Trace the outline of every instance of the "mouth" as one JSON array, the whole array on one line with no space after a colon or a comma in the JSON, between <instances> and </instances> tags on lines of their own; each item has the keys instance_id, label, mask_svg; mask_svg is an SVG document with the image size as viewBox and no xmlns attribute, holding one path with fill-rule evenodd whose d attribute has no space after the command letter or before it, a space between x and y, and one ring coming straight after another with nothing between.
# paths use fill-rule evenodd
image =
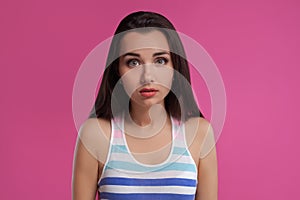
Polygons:
<instances>
[{"instance_id":1,"label":"mouth","mask_svg":"<svg viewBox=\"0 0 300 200\"><path fill-rule=\"evenodd\" d=\"M151 88L144 88L139 91L142 96L145 97L151 97L155 95L158 91L157 89Z\"/></svg>"}]
</instances>

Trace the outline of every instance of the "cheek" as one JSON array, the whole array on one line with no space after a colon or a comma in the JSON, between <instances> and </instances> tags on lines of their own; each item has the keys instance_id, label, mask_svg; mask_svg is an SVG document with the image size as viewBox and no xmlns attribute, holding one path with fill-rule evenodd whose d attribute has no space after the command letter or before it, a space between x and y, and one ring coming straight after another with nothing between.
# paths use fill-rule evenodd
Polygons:
<instances>
[{"instance_id":1,"label":"cheek","mask_svg":"<svg viewBox=\"0 0 300 200\"><path fill-rule=\"evenodd\" d=\"M127 68L121 65L119 65L118 72L121 78L124 74L126 74L127 70Z\"/></svg>"},{"instance_id":2,"label":"cheek","mask_svg":"<svg viewBox=\"0 0 300 200\"><path fill-rule=\"evenodd\" d=\"M130 95L130 98L132 94L139 86L140 88L140 82L141 70L137 69L127 69L129 70L120 70L120 72L122 71L121 78L122 83L125 90L129 97Z\"/></svg>"},{"instance_id":3,"label":"cheek","mask_svg":"<svg viewBox=\"0 0 300 200\"><path fill-rule=\"evenodd\" d=\"M135 89L137 84L134 78L135 77L126 76L122 76L121 78L123 86L128 95L130 96Z\"/></svg>"},{"instance_id":4,"label":"cheek","mask_svg":"<svg viewBox=\"0 0 300 200\"><path fill-rule=\"evenodd\" d=\"M165 67L160 69L159 69L156 74L156 81L163 86L169 89L171 89L172 83L174 72L173 68Z\"/></svg>"}]
</instances>

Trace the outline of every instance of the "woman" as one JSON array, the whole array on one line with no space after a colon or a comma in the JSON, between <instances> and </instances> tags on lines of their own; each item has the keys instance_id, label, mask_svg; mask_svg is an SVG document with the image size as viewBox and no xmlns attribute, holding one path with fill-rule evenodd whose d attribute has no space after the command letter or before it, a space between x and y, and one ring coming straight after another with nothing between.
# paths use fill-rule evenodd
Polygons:
<instances>
[{"instance_id":1,"label":"woman","mask_svg":"<svg viewBox=\"0 0 300 200\"><path fill-rule=\"evenodd\" d=\"M216 152L212 130L208 121L204 119L196 104L190 85L190 74L182 43L172 24L162 15L151 12L135 12L125 17L118 26L111 44L107 61L107 67L104 73L94 108L89 118L80 128L74 159L73 178L73 200L95 199L97 192L99 199L193 199L217 200L217 165Z\"/></svg>"}]
</instances>

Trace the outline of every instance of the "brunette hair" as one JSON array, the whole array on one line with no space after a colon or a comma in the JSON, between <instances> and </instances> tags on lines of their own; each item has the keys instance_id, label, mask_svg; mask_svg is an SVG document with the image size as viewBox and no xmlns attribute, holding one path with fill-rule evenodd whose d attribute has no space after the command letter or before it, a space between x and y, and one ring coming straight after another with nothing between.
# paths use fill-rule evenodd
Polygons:
<instances>
[{"instance_id":1,"label":"brunette hair","mask_svg":"<svg viewBox=\"0 0 300 200\"><path fill-rule=\"evenodd\" d=\"M115 87L120 78L119 71L119 57L120 41L122 37L115 35L128 31L138 31L142 29L139 28L148 28L143 30L157 30L162 32L167 39L169 45L171 58L174 70L178 71L186 80L179 77L178 73L174 73L173 78L172 87L165 99L165 108L168 114L177 119L185 121L191 117L203 117L196 103L190 84L190 74L188 64L182 43L172 23L165 17L160 14L152 12L138 11L128 15L121 21L114 34L110 47L106 64L106 68L103 75L100 87L95 103L89 117L95 117L110 120L114 117L113 113L120 113L130 106L124 104L124 98L129 98L123 87ZM118 95L112 95L114 89L117 89L116 94ZM114 107L112 111L112 102ZM179 96L174 94L180 94Z\"/></svg>"}]
</instances>

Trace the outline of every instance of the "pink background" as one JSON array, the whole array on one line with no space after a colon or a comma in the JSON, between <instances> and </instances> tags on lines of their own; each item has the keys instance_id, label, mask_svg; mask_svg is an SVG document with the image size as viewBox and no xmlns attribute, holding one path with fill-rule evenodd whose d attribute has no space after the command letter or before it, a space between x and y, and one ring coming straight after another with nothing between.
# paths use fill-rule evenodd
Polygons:
<instances>
[{"instance_id":1,"label":"pink background","mask_svg":"<svg viewBox=\"0 0 300 200\"><path fill-rule=\"evenodd\" d=\"M169 18L178 30L194 38L207 50L218 66L224 80L227 94L227 114L224 129L218 142L219 178L219 200L288 199L300 199L299 129L299 104L300 99L299 88L300 5L297 0L264 0L242 1L238 0L218 1L167 1L159 0L143 1L139 0L121 1L62 1L54 0L45 2L32 0L24 1L1 0L0 5L0 63L1 67L0 78L1 96L0 100L1 120L0 132L1 136L0 149L0 199L26 199L30 200L43 199L71 199L71 180L73 153L77 134L72 115L72 92L75 76L83 60L96 45L112 35L118 23L127 13L138 10L148 10L160 12Z\"/></svg>"}]
</instances>

